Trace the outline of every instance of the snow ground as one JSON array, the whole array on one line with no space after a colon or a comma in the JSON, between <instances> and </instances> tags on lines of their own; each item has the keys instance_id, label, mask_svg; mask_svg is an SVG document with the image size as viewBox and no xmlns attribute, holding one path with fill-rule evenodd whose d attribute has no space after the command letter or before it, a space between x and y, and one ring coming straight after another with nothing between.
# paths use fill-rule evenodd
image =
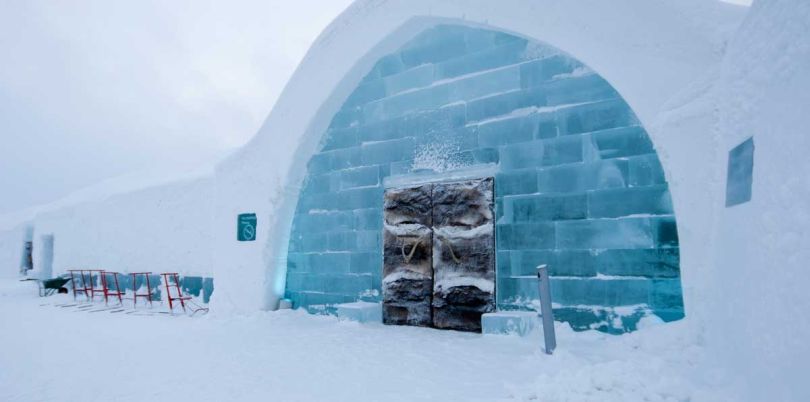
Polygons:
<instances>
[{"instance_id":1,"label":"snow ground","mask_svg":"<svg viewBox=\"0 0 810 402\"><path fill-rule=\"evenodd\" d=\"M552 357L542 353L540 337L523 338L338 321L335 317L312 316L300 311L281 310L240 317L151 315L141 316L84 311L54 306L72 300L66 294L39 299L32 283L3 280L0 289L0 401L120 401L153 400L223 401L228 400L332 401L633 401L734 400L717 385L717 377L698 367L702 350L684 322L652 326L630 335L610 336L595 332L576 333L558 324L558 350Z\"/></svg>"}]
</instances>

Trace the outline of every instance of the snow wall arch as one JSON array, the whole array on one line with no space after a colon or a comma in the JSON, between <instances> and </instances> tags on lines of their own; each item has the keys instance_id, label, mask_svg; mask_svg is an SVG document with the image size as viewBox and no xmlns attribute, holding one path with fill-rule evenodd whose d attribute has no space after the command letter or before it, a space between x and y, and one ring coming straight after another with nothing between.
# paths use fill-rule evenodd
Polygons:
<instances>
[{"instance_id":1,"label":"snow wall arch","mask_svg":"<svg viewBox=\"0 0 810 402\"><path fill-rule=\"evenodd\" d=\"M692 317L698 311L689 304L709 293L702 288L710 260L711 212L718 196L715 191L693 191L706 183L706 170L714 171L716 146L706 131L714 124L710 108L689 109L690 101L701 96L700 86L684 96L683 91L719 62L717 27L735 26L743 15L737 8L712 2L688 1L675 4L628 0L607 4L591 2L516 1L507 5L473 1L356 2L324 31L305 57L266 121L252 141L217 168L215 234L218 238L214 261L219 288L211 311L232 312L274 309L283 293L289 231L309 158L318 151L318 143L331 118L377 60L428 28L448 23L489 28L540 41L565 51L600 73L621 94L649 132L664 166L678 217L685 304ZM255 212L260 217L256 243L235 242L233 234L235 216L244 212ZM706 18L711 24L699 23Z\"/></svg>"},{"instance_id":2,"label":"snow wall arch","mask_svg":"<svg viewBox=\"0 0 810 402\"><path fill-rule=\"evenodd\" d=\"M498 309L534 309L538 301L534 268L542 263L550 265L557 318L579 329L595 328L613 333L634 330L640 318L653 314L667 321L683 318L677 231L668 186L653 146L631 109L613 87L582 63L550 46L494 30L444 23L420 32L395 51L380 58L334 114L319 143L318 152L309 158L293 221L288 249L285 297L313 312L332 311L336 304L361 300L381 301L383 182L429 181L469 175L495 176L495 194Z\"/></svg>"}]
</instances>

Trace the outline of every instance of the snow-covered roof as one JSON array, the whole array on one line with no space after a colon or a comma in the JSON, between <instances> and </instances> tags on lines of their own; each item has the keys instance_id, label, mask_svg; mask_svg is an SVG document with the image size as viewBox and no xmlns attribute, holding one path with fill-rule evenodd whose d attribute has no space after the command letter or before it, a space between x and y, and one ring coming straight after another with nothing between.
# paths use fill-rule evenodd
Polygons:
<instances>
[{"instance_id":1,"label":"snow-covered roof","mask_svg":"<svg viewBox=\"0 0 810 402\"><path fill-rule=\"evenodd\" d=\"M341 101L369 69L379 56L397 47L427 27L448 21L500 30L546 43L564 51L588 65L611 83L631 105L644 123L650 121L669 97L704 73L706 68L719 62L726 43L749 8L716 1L694 0L652 2L642 0L592 1L517 0L502 2L479 0L460 0L437 2L428 0L396 1L358 0L326 28L310 49L286 87L268 118L251 142L230 159L238 160L252 149L262 149L269 142L288 141L293 140L311 124L316 110ZM329 94L338 99L324 106Z\"/></svg>"},{"instance_id":2,"label":"snow-covered roof","mask_svg":"<svg viewBox=\"0 0 810 402\"><path fill-rule=\"evenodd\" d=\"M223 157L211 161L181 164L170 167L163 166L136 171L108 179L78 190L58 200L48 203L29 207L21 210L0 214L0 231L14 228L34 220L38 215L90 202L101 202L113 196L131 193L151 188L200 179L213 176L214 167Z\"/></svg>"}]
</instances>

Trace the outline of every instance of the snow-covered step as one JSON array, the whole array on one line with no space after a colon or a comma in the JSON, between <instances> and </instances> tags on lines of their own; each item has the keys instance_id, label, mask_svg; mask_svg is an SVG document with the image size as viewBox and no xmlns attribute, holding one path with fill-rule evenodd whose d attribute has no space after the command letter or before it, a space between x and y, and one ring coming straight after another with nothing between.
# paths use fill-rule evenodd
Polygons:
<instances>
[{"instance_id":1,"label":"snow-covered step","mask_svg":"<svg viewBox=\"0 0 810 402\"><path fill-rule=\"evenodd\" d=\"M337 314L339 319L344 320L355 321L363 323L368 322L373 322L377 323L382 322L382 307L381 303L361 302L355 302L351 303L337 304Z\"/></svg>"},{"instance_id":2,"label":"snow-covered step","mask_svg":"<svg viewBox=\"0 0 810 402\"><path fill-rule=\"evenodd\" d=\"M493 313L486 313L481 316L482 334L517 335L522 337L528 335L536 329L542 328L539 313L530 311L501 311Z\"/></svg>"}]
</instances>

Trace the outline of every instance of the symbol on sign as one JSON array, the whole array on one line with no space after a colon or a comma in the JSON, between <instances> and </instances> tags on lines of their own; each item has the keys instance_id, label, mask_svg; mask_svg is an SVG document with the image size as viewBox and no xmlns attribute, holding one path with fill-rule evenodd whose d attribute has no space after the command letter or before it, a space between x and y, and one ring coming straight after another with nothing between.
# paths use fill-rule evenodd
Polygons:
<instances>
[{"instance_id":1,"label":"symbol on sign","mask_svg":"<svg viewBox=\"0 0 810 402\"><path fill-rule=\"evenodd\" d=\"M255 228L251 225L245 225L243 228L243 238L248 239L253 239L255 235Z\"/></svg>"}]
</instances>

